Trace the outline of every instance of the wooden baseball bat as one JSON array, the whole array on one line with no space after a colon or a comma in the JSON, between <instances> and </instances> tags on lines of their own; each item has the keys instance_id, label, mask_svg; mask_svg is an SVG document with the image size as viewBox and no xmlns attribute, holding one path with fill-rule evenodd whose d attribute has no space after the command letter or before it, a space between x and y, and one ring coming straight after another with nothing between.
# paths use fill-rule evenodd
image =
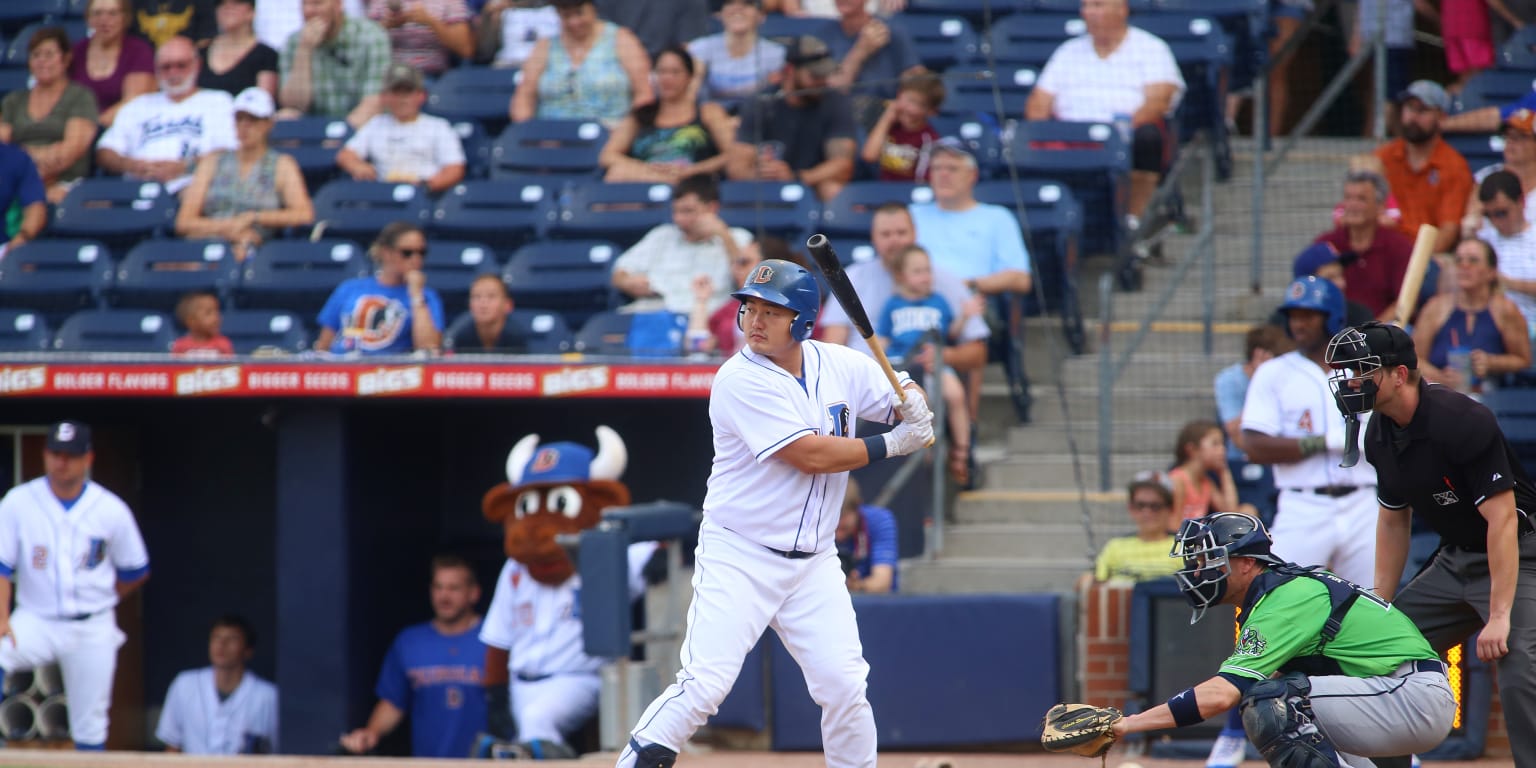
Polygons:
<instances>
[{"instance_id":1,"label":"wooden baseball bat","mask_svg":"<svg viewBox=\"0 0 1536 768\"><path fill-rule=\"evenodd\" d=\"M1428 224L1422 224L1418 230L1409 262L1396 303L1394 320L1402 328L1407 326L1417 306L1420 292L1438 234L1438 228Z\"/></svg>"}]
</instances>

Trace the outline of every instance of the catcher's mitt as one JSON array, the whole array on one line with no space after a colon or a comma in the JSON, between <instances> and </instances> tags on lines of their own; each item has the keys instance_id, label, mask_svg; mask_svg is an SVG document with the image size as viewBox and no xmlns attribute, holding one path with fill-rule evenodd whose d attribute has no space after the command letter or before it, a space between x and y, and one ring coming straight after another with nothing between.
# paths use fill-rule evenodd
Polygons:
<instances>
[{"instance_id":1,"label":"catcher's mitt","mask_svg":"<svg viewBox=\"0 0 1536 768\"><path fill-rule=\"evenodd\" d=\"M1123 718L1121 712L1113 708L1099 708L1084 704L1056 704L1043 717L1041 743L1046 750L1057 752L1070 752L1087 757L1100 757L1106 754L1118 738L1112 731L1113 724Z\"/></svg>"}]
</instances>

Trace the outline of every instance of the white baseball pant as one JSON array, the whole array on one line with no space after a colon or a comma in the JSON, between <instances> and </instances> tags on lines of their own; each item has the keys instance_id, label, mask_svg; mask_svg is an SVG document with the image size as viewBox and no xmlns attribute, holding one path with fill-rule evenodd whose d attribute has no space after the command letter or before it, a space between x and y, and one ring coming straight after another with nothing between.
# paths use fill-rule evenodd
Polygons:
<instances>
[{"instance_id":1,"label":"white baseball pant","mask_svg":"<svg viewBox=\"0 0 1536 768\"><path fill-rule=\"evenodd\" d=\"M117 626L113 609L105 609L83 620L45 618L19 606L10 619L12 637L0 638L0 669L6 672L34 669L55 662L59 664L68 700L68 713L71 736L76 745L99 746L106 742L109 722L108 715L118 650L127 637Z\"/></svg>"}]
</instances>

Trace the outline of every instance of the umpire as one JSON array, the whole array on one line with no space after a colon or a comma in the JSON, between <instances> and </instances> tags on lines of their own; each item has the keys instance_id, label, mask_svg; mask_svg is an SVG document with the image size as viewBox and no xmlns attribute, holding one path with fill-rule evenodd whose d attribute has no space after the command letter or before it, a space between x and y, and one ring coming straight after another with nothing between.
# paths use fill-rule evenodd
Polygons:
<instances>
[{"instance_id":1,"label":"umpire","mask_svg":"<svg viewBox=\"0 0 1536 768\"><path fill-rule=\"evenodd\" d=\"M1520 768L1536 768L1536 541L1529 513L1536 508L1536 492L1488 408L1451 388L1423 381L1411 337L1398 327L1372 322L1339 331L1327 349L1338 404L1345 417L1374 410L1364 441L1365 457L1377 470L1379 510L1375 575L1377 594L1393 601L1409 547L1412 514L1419 513L1441 537L1440 549L1392 603L1418 626L1432 646L1441 653L1477 632L1476 655L1484 661L1497 661L1499 689L1515 763Z\"/></svg>"}]
</instances>

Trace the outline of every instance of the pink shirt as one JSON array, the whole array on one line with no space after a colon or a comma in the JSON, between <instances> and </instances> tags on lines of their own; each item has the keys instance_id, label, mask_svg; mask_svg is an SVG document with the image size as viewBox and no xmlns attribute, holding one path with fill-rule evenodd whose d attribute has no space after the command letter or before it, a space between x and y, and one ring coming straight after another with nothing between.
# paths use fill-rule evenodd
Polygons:
<instances>
[{"instance_id":1,"label":"pink shirt","mask_svg":"<svg viewBox=\"0 0 1536 768\"><path fill-rule=\"evenodd\" d=\"M1491 40L1489 10L1485 0L1442 0L1440 11L1443 35L1449 38L1483 40Z\"/></svg>"},{"instance_id":2,"label":"pink shirt","mask_svg":"<svg viewBox=\"0 0 1536 768\"><path fill-rule=\"evenodd\" d=\"M393 61L407 64L431 76L439 75L449 67L449 52L429 26L415 23L408 23L392 28L384 28L391 43ZM403 8L424 7L427 13L446 24L467 23L472 19L465 0L396 0ZM367 16L382 26L389 9L390 0L367 0Z\"/></svg>"},{"instance_id":3,"label":"pink shirt","mask_svg":"<svg viewBox=\"0 0 1536 768\"><path fill-rule=\"evenodd\" d=\"M117 105L123 98L123 80L130 73L145 73L154 76L154 50L150 43L134 35L124 35L116 68L107 78L97 80L90 77L87 70L87 62L89 39L82 39L73 45L69 75L71 79L95 94L98 110L105 111Z\"/></svg>"}]
</instances>

